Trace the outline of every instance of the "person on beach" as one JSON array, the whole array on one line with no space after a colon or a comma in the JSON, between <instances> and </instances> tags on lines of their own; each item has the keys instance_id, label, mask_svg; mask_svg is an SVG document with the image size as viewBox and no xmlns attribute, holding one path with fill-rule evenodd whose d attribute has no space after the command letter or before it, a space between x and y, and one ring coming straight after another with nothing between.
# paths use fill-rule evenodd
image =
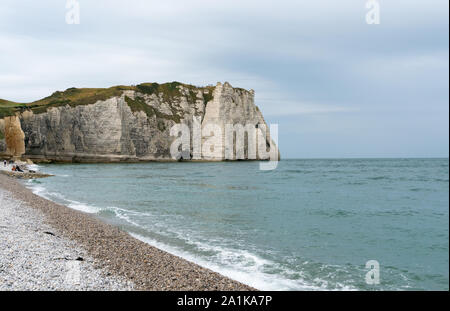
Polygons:
<instances>
[{"instance_id":1,"label":"person on beach","mask_svg":"<svg viewBox=\"0 0 450 311\"><path fill-rule=\"evenodd\" d=\"M12 167L12 171L16 171L16 166L14 164Z\"/></svg>"}]
</instances>

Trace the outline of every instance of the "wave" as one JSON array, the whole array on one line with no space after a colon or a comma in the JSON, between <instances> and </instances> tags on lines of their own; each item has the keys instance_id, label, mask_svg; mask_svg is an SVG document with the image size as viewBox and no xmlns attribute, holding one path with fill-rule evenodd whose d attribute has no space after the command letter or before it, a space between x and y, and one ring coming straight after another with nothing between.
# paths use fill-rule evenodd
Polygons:
<instances>
[{"instance_id":1,"label":"wave","mask_svg":"<svg viewBox=\"0 0 450 311\"><path fill-rule=\"evenodd\" d=\"M101 212L101 208L94 206L71 200L66 200L70 202L67 206L74 209L87 213L91 213L94 214L99 212L100 210Z\"/></svg>"},{"instance_id":2,"label":"wave","mask_svg":"<svg viewBox=\"0 0 450 311\"><path fill-rule=\"evenodd\" d=\"M189 240L187 244L193 244L204 251L214 254L208 260L198 255L180 248L163 243L155 239L132 232L130 232L130 235L150 245L182 258L235 280L261 290L272 290L276 291L291 290L311 290L315 291L326 290L357 290L352 286L338 283L330 289L329 283L325 280L317 278L311 282L301 278L302 271L293 271L275 262L263 258L249 251L235 249Z\"/></svg>"},{"instance_id":3,"label":"wave","mask_svg":"<svg viewBox=\"0 0 450 311\"><path fill-rule=\"evenodd\" d=\"M191 253L147 237L134 233L129 233L134 237L150 245L199 265L203 267L219 273L230 278L261 290L283 290L273 282L268 282L262 275L258 275L245 270L238 266L234 266L234 268L228 267L223 265L219 265L213 262L204 260L204 259ZM263 266L265 261L251 254L247 254L246 258L253 258L253 262ZM286 286L284 287L293 288L290 286ZM251 269L255 271L255 268ZM226 253L224 253L225 257Z\"/></svg>"},{"instance_id":4,"label":"wave","mask_svg":"<svg viewBox=\"0 0 450 311\"><path fill-rule=\"evenodd\" d=\"M40 183L33 180L31 180L26 183L26 187L30 189L33 193L46 199L58 203L63 204L73 209L81 211L87 213L98 213L101 209L101 208L81 202L73 200L68 199L61 194L56 192L51 192Z\"/></svg>"},{"instance_id":5,"label":"wave","mask_svg":"<svg viewBox=\"0 0 450 311\"><path fill-rule=\"evenodd\" d=\"M27 164L27 168L30 170L38 171L40 170L40 166L36 164Z\"/></svg>"},{"instance_id":6,"label":"wave","mask_svg":"<svg viewBox=\"0 0 450 311\"><path fill-rule=\"evenodd\" d=\"M150 230L149 226L140 224L135 220L143 216L152 216L151 214L112 206L102 208L85 203L69 199L62 194L50 191L38 181L29 181L26 186L34 193L44 198L86 213L97 214L112 212L111 216L126 222L131 225L127 231L134 237L148 244L202 266L230 278L261 290L353 290L357 289L349 285L338 283L331 284L324 279L318 278L313 279L305 278L301 268L293 270L280 263L262 257L249 250L239 249L225 246L227 241L215 240L204 242L186 232L182 232L166 225L166 235L162 234L160 240L149 237L160 224L154 223L149 225L157 227ZM181 242L179 246L173 246L179 243L165 243L161 241L169 236L167 229ZM332 266L324 268L334 270ZM132 231L143 232L139 234Z\"/></svg>"},{"instance_id":7,"label":"wave","mask_svg":"<svg viewBox=\"0 0 450 311\"><path fill-rule=\"evenodd\" d=\"M187 251L181 247L171 245L145 235L149 228L140 224L133 220L133 217L152 216L151 214L143 212L133 211L117 207L109 207L102 210L102 212L113 212L114 216L130 224L136 231L145 232L141 234L128 230L128 233L135 238L155 247L211 270L230 278L261 290L329 290L327 281L319 279L315 279L313 284L299 277L302 273L297 271L293 271L284 267L280 264L261 257L249 251L229 248L212 243L216 242L222 245L224 241L211 241L211 243L203 243L192 237L186 232L172 231L177 239L181 240L183 245L187 245L196 249L198 253ZM355 288L341 284L337 284L337 288L343 290L355 290ZM208 259L207 259L199 253L208 254ZM269 271L277 271L272 273Z\"/></svg>"},{"instance_id":8,"label":"wave","mask_svg":"<svg viewBox=\"0 0 450 311\"><path fill-rule=\"evenodd\" d=\"M112 211L116 217L125 221L136 227L141 228L143 229L144 227L137 223L132 220L131 219L128 214L131 212L129 211L121 208L115 207L108 207L107 210ZM136 213L134 214L138 214L140 213Z\"/></svg>"}]
</instances>

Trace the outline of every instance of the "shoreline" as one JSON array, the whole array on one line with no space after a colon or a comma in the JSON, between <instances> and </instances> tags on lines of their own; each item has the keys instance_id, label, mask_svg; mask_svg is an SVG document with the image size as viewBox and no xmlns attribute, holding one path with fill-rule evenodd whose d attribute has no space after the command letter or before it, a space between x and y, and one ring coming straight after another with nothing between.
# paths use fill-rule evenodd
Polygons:
<instances>
[{"instance_id":1,"label":"shoreline","mask_svg":"<svg viewBox=\"0 0 450 311\"><path fill-rule=\"evenodd\" d=\"M123 278L134 284L133 289L142 290L193 290L228 291L233 290L242 291L255 289L249 286L230 279L220 274L159 249L135 238L125 232L90 215L53 202L36 195L22 184L13 178L0 174L0 189L10 193L15 200L35 210L44 216L45 224L52 228L55 235L73 242L85 251L87 255L94 259L96 268L104 270L118 278Z\"/></svg>"},{"instance_id":2,"label":"shoreline","mask_svg":"<svg viewBox=\"0 0 450 311\"><path fill-rule=\"evenodd\" d=\"M40 212L15 199L9 192L0 187L0 291L34 291L38 290L53 291L67 290L74 291L96 290L109 291L134 290L134 284L124 278L113 275L105 269L97 268L95 260L87 252L74 242L60 235L50 226L46 222L45 216Z\"/></svg>"}]
</instances>

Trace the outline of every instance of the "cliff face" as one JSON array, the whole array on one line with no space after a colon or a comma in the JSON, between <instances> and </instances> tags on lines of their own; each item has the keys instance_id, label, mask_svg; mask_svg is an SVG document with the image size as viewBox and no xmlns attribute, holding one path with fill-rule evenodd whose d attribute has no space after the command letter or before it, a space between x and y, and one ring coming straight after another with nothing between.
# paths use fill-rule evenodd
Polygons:
<instances>
[{"instance_id":1,"label":"cliff face","mask_svg":"<svg viewBox=\"0 0 450 311\"><path fill-rule=\"evenodd\" d=\"M254 92L232 87L227 83L211 87L199 88L178 83L165 85L145 84L134 87L126 87L99 97L99 91L87 99L80 97L81 89L70 89L63 93L54 94L42 106L37 104L23 107L12 116L0 119L0 153L26 157L35 160L42 160L88 162L139 161L162 160L173 160L170 149L176 137L169 134L174 124L186 124L190 130L190 143L195 139L192 130L193 120L199 120L202 129L213 123L222 129L211 138L225 143L225 124L265 124L262 114L254 103ZM198 153L196 159L211 160L225 160L225 147L220 147L212 156ZM194 148L192 143L189 148L190 156L194 155ZM257 154L257 159L267 159L267 155ZM245 159L249 159L247 147L244 146ZM264 138L264 144L268 145L270 138ZM208 138L209 133L202 141Z\"/></svg>"},{"instance_id":2,"label":"cliff face","mask_svg":"<svg viewBox=\"0 0 450 311\"><path fill-rule=\"evenodd\" d=\"M8 116L0 121L0 130L2 133L3 138L0 144L0 150L4 150L8 154L19 156L25 153L24 134L21 127L20 119L16 116Z\"/></svg>"}]
</instances>

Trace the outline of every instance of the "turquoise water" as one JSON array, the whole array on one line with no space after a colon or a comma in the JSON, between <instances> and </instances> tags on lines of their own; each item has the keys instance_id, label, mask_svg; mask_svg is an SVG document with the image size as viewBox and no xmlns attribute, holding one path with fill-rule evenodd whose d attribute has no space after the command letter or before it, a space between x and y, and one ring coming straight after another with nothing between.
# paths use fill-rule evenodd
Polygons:
<instances>
[{"instance_id":1,"label":"turquoise water","mask_svg":"<svg viewBox=\"0 0 450 311\"><path fill-rule=\"evenodd\" d=\"M37 194L92 214L127 231L144 241L260 289L275 290L353 290L449 290L449 159L354 159L328 160L283 160L274 171L260 171L257 162L108 164L79 164L43 165L39 169L57 176L26 183ZM365 281L367 260L377 260L380 265L380 285L367 285Z\"/></svg>"}]
</instances>

